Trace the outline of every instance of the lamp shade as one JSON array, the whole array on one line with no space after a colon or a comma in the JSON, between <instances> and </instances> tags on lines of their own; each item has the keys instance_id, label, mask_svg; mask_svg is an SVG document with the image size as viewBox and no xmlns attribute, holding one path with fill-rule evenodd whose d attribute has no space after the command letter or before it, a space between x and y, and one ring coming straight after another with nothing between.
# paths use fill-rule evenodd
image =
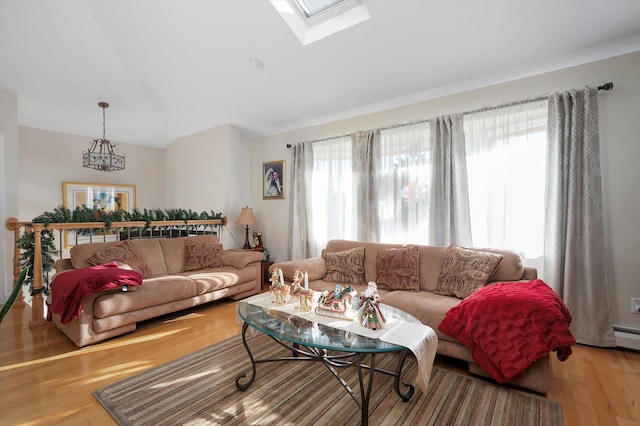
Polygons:
<instances>
[{"instance_id":1,"label":"lamp shade","mask_svg":"<svg viewBox=\"0 0 640 426\"><path fill-rule=\"evenodd\" d=\"M238 218L235 222L236 224L245 225L254 225L258 223L253 214L252 209L253 208L246 207L241 209L242 210Z\"/></svg>"}]
</instances>

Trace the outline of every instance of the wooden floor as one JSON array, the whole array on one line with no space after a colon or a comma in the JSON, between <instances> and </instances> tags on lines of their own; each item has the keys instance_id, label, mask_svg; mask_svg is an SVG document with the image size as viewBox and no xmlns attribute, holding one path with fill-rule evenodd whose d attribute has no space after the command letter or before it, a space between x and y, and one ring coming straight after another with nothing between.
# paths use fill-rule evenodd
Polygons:
<instances>
[{"instance_id":1,"label":"wooden floor","mask_svg":"<svg viewBox=\"0 0 640 426\"><path fill-rule=\"evenodd\" d=\"M222 301L143 323L134 333L81 349L77 347L53 326L47 325L29 329L30 308L14 307L0 326L0 425L113 425L112 419L91 395L92 391L239 333L241 327L236 323L235 302ZM552 355L552 382L547 398L562 403L565 426L622 425L640 425L640 352L597 348L576 345L572 356L563 364ZM458 361L437 357L436 365L461 372L465 365Z\"/></svg>"}]
</instances>

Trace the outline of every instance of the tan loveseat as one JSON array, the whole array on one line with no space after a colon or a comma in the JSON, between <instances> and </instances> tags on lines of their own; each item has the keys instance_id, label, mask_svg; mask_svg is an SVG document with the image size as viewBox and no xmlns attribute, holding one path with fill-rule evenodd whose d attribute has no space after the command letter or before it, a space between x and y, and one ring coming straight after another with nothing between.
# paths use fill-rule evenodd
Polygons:
<instances>
[{"instance_id":1,"label":"tan loveseat","mask_svg":"<svg viewBox=\"0 0 640 426\"><path fill-rule=\"evenodd\" d=\"M438 326L444 318L447 311L460 303L460 298L433 293L437 284L447 248L443 246L418 246L419 254L419 291L378 289L383 303L399 308L412 315L435 330L439 339L437 352L442 355L452 357L466 361L472 373L488 377L487 373L481 369L473 359L471 351L454 338L438 330ZM376 264L378 252L383 249L405 247L399 244L372 243L341 240L330 240L323 252L322 257L276 263L270 267L270 272L276 267L281 268L286 281L291 281L296 270L308 272L309 287L319 291L325 291L345 282L327 281L323 280L327 273L326 254L342 252L364 246L364 282L377 281L378 275ZM489 278L488 283L516 281L521 280L534 280L537 276L537 269L523 266L520 257L513 252L500 250L484 249L481 250L501 254L503 258ZM548 388L550 362L548 355L532 364L524 375L514 380L511 384L545 394ZM360 293L367 285L350 284Z\"/></svg>"},{"instance_id":2,"label":"tan loveseat","mask_svg":"<svg viewBox=\"0 0 640 426\"><path fill-rule=\"evenodd\" d=\"M223 250L216 235L203 235L190 237L129 240L125 242L107 242L76 245L70 251L70 258L58 260L55 265L56 276L72 269L88 268L94 265L88 261L95 259L95 253L103 253L117 244L131 244L148 268L141 285L128 291L106 291L90 295L83 300L81 316L67 324L62 324L60 315L54 314L52 320L77 346L81 347L136 330L137 322L223 298L230 297L236 300L259 293L261 288L261 267L262 253L253 251L243 251ZM194 244L207 246L215 244L220 250L222 266L185 271L185 259L193 266L193 257L186 259L187 245L194 248ZM55 275L51 293L55 292Z\"/></svg>"}]
</instances>

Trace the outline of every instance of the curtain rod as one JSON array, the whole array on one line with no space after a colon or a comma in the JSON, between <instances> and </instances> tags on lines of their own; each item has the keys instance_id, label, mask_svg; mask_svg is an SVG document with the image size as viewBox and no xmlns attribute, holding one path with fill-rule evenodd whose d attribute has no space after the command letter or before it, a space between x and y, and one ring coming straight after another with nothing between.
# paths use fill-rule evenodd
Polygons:
<instances>
[{"instance_id":1,"label":"curtain rod","mask_svg":"<svg viewBox=\"0 0 640 426\"><path fill-rule=\"evenodd\" d=\"M544 95L532 98L524 99L499 105L481 108L463 112L462 115L472 114L487 111L499 109L516 105L540 101L546 99L551 95ZM380 130L386 130L403 127L411 125L420 124L428 121L430 119L419 119L402 123L381 127ZM312 140L311 143L321 142L351 136L353 132L314 140ZM597 89L603 91L608 91L612 90L614 85L612 81L598 86ZM291 148L293 144L286 144L286 148Z\"/></svg>"}]
</instances>

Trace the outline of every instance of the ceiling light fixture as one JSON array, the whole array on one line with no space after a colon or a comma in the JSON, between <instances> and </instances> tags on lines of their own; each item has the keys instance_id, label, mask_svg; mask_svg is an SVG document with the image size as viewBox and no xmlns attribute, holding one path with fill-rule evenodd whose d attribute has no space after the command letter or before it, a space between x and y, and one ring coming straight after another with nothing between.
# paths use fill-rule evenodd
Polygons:
<instances>
[{"instance_id":1,"label":"ceiling light fixture","mask_svg":"<svg viewBox=\"0 0 640 426\"><path fill-rule=\"evenodd\" d=\"M103 137L100 139L94 139L89 150L83 153L83 167L96 169L104 172L122 170L125 168L125 156L117 154L113 151L118 145L113 145L110 141L106 139L106 126L105 111L109 106L109 104L105 102L99 102L97 105L103 109Z\"/></svg>"}]
</instances>

